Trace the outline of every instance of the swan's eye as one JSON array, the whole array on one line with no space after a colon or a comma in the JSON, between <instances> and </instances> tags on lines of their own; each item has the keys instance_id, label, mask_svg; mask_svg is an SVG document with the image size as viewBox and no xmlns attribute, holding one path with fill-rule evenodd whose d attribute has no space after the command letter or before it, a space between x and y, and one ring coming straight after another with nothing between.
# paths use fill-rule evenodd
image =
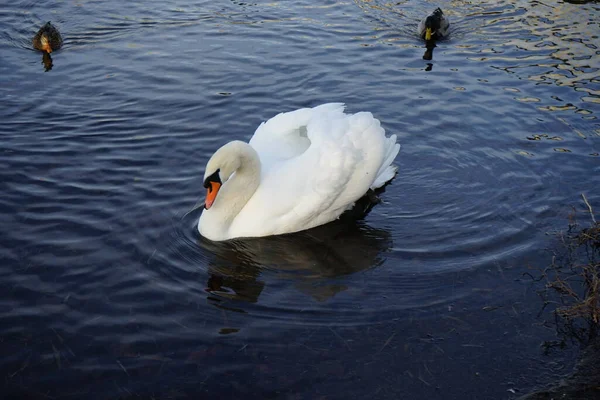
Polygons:
<instances>
[{"instance_id":1,"label":"swan's eye","mask_svg":"<svg viewBox=\"0 0 600 400\"><path fill-rule=\"evenodd\" d=\"M220 173L220 169L217 169L216 171L205 179L203 186L209 190L209 191L213 189L211 183L214 182L218 183L219 185L222 184L219 173Z\"/></svg>"}]
</instances>

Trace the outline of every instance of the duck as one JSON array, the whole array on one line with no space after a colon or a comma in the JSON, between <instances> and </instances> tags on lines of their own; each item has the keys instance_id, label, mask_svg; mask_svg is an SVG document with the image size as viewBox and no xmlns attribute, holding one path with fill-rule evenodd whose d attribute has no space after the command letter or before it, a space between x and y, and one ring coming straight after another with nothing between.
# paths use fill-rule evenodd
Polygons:
<instances>
[{"instance_id":1,"label":"duck","mask_svg":"<svg viewBox=\"0 0 600 400\"><path fill-rule=\"evenodd\" d=\"M33 47L38 50L48 53L48 54L61 48L63 43L63 40L61 35L57 28L48 21L36 34L33 39Z\"/></svg>"},{"instance_id":2,"label":"duck","mask_svg":"<svg viewBox=\"0 0 600 400\"><path fill-rule=\"evenodd\" d=\"M394 178L398 169L393 163L400 150L396 135L387 136L379 121L369 111L346 115L344 103L327 103L311 108L304 108L278 114L260 125L248 142L235 140L223 145L211 156L206 165L203 184L207 191L203 210L197 225L200 235L212 241L221 241L238 238L273 236L303 231L336 220L358 200L370 191L383 187Z\"/></svg>"},{"instance_id":3,"label":"duck","mask_svg":"<svg viewBox=\"0 0 600 400\"><path fill-rule=\"evenodd\" d=\"M443 39L448 36L450 23L448 18L444 14L442 10L439 7L419 22L417 29L417 34L427 42Z\"/></svg>"}]
</instances>

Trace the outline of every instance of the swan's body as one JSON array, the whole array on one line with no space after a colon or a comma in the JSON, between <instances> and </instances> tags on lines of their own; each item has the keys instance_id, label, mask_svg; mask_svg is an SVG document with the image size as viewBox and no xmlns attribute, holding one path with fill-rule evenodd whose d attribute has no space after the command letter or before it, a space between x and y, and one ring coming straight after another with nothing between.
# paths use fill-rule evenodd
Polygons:
<instances>
[{"instance_id":1,"label":"swan's body","mask_svg":"<svg viewBox=\"0 0 600 400\"><path fill-rule=\"evenodd\" d=\"M61 48L63 43L63 40L61 35L57 28L53 26L49 21L37 32L32 41L34 48L38 50L48 53L48 54Z\"/></svg>"},{"instance_id":2,"label":"swan's body","mask_svg":"<svg viewBox=\"0 0 600 400\"><path fill-rule=\"evenodd\" d=\"M445 16L440 8L438 8L419 22L417 29L417 34L423 39L427 41L438 40L448 37L450 24L449 19Z\"/></svg>"},{"instance_id":3,"label":"swan's body","mask_svg":"<svg viewBox=\"0 0 600 400\"><path fill-rule=\"evenodd\" d=\"M206 204L198 224L198 230L202 236L215 241L243 237L256 237L295 232L321 225L336 219L368 191L382 186L394 177L397 168L391 165L400 149L395 136L387 137L378 120L366 111L351 115L344 114L344 104L331 103L312 108L307 108L280 114L260 125L249 142L233 141L220 148L210 159L206 168L204 185L208 190Z\"/></svg>"}]
</instances>

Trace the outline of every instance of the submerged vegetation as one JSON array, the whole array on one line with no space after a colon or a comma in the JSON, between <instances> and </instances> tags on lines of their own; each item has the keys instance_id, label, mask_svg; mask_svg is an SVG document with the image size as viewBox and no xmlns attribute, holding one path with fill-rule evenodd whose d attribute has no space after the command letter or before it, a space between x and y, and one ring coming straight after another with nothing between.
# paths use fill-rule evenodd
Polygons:
<instances>
[{"instance_id":1,"label":"submerged vegetation","mask_svg":"<svg viewBox=\"0 0 600 400\"><path fill-rule=\"evenodd\" d=\"M570 216L568 232L560 232L556 235L560 241L560 245L553 255L551 264L543 272L542 279L546 280L545 290L541 292L545 300L545 305L552 304L551 297L558 295L559 302L554 311L557 331L561 337L560 342L544 343L546 349L565 346L568 340L575 341L583 347L574 372L551 388L534 392L522 398L522 400L553 399L595 399L600 397L600 338L598 334L600 330L600 223L595 219L593 209L586 197L582 196L592 221L582 226L577 222L575 210Z\"/></svg>"},{"instance_id":2,"label":"submerged vegetation","mask_svg":"<svg viewBox=\"0 0 600 400\"><path fill-rule=\"evenodd\" d=\"M583 194L582 196L590 215L592 221L583 226L577 222L575 210L570 216L569 230L565 233L561 232L557 235L562 244L560 253L555 253L552 258L552 262L544 275L547 281L546 288L558 294L561 303L554 311L560 331L565 335L577 339L583 346L597 337L600 325L600 223L596 221L593 209Z\"/></svg>"}]
</instances>

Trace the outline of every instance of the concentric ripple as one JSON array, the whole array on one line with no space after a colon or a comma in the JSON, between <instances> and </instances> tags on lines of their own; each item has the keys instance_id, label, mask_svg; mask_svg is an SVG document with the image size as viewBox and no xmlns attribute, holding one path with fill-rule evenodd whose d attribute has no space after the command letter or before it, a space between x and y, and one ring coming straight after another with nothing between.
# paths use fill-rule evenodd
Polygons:
<instances>
[{"instance_id":1,"label":"concentric ripple","mask_svg":"<svg viewBox=\"0 0 600 400\"><path fill-rule=\"evenodd\" d=\"M600 208L600 124L598 120L598 3L578 4L515 0L505 2L325 1L264 2L180 0L163 2L13 2L0 10L0 189L0 371L6 395L18 398L313 398L438 398L503 398L563 373L565 363L536 362L541 341L555 339L537 318L541 304L529 276L548 265L549 232L566 227L571 215L590 215L581 195ZM214 243L200 237L197 230L204 164L220 145L234 139L247 140L261 122L281 112L331 101L345 101L348 112L371 111L402 144L396 178L380 195L381 200L364 219L347 218L309 231L289 235ZM452 20L451 37L438 43L431 61L423 60L424 44L415 33L416 22L439 5ZM53 68L46 71L42 55L31 48L31 36L49 19L62 31L66 46L52 55Z\"/></svg>"}]
</instances>

